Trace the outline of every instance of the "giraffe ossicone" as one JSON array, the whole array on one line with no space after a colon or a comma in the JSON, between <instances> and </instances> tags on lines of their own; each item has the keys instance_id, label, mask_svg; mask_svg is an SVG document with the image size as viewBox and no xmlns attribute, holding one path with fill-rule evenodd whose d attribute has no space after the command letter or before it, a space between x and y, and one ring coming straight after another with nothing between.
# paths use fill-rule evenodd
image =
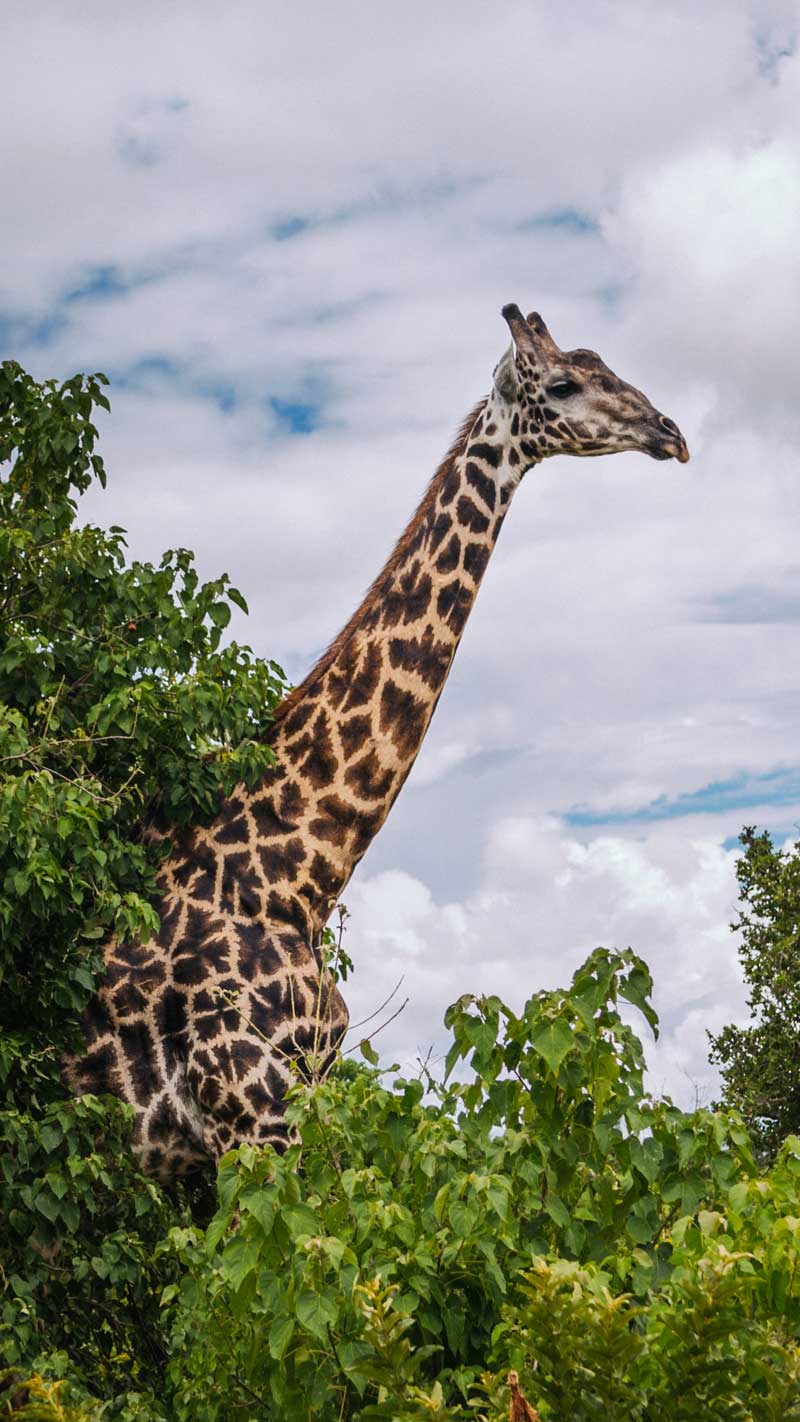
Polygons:
<instances>
[{"instance_id":1,"label":"giraffe ossicone","mask_svg":"<svg viewBox=\"0 0 800 1422\"><path fill-rule=\"evenodd\" d=\"M642 393L616 376L592 350L560 351L537 312L524 319L516 304L502 308L513 342L495 370L492 392L470 412L391 555L354 614L303 682L277 708L271 738L277 761L252 790L241 785L222 802L212 823L177 835L159 876L160 932L144 945L111 939L106 945L104 977L84 1017L86 1050L64 1062L65 1078L74 1092L112 1093L135 1107L134 1147L147 1171L165 1181L213 1164L232 1146L245 1142L287 1145L283 1098L295 1071L331 1064L349 1022L345 1003L321 960L322 928L361 858L388 815L420 749L514 491L528 468L556 453L589 456L632 450L684 462L690 457L681 432Z\"/></svg>"}]
</instances>

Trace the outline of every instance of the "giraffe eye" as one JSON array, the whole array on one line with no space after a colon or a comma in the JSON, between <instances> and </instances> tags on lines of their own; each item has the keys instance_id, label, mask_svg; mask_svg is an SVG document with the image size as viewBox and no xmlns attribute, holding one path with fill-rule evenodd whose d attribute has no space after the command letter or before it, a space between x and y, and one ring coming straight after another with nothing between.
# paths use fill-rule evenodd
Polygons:
<instances>
[{"instance_id":1,"label":"giraffe eye","mask_svg":"<svg viewBox=\"0 0 800 1422\"><path fill-rule=\"evenodd\" d=\"M547 389L547 394L558 399L565 399L579 392L582 387L576 382L570 379L564 379L553 382Z\"/></svg>"}]
</instances>

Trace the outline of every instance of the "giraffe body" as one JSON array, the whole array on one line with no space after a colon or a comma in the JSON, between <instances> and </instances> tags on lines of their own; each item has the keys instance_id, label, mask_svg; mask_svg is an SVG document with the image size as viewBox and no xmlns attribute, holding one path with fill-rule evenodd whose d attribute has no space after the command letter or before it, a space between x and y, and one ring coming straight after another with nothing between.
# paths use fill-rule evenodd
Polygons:
<instances>
[{"instance_id":1,"label":"giraffe body","mask_svg":"<svg viewBox=\"0 0 800 1422\"><path fill-rule=\"evenodd\" d=\"M347 1026L347 1008L322 964L319 943L324 924L369 844L385 820L418 754L515 489L526 469L551 453L598 454L626 448L644 449L657 458L689 458L680 432L637 391L618 380L591 351L560 352L539 317L504 307L515 345L497 367L493 392L471 412L384 568L350 621L303 683L278 707L272 741L277 761L252 791L239 786L210 825L180 835L161 871L160 934L145 945L109 941L104 979L85 1016L86 1053L65 1063L65 1076L74 1092L111 1092L136 1108L134 1144L146 1170L166 1180L212 1164L231 1146L246 1141L286 1146L283 1100L294 1066L331 1062Z\"/></svg>"}]
</instances>

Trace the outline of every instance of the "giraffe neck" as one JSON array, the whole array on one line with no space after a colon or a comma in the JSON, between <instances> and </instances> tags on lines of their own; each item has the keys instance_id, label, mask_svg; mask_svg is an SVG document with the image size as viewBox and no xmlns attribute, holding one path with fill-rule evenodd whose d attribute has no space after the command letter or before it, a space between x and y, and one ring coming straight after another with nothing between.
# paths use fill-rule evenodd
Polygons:
<instances>
[{"instance_id":1,"label":"giraffe neck","mask_svg":"<svg viewBox=\"0 0 800 1422\"><path fill-rule=\"evenodd\" d=\"M520 442L518 423L492 395L472 411L391 556L354 615L302 684L278 708L272 740L279 766L249 798L251 822L265 826L260 856L267 872L273 864L279 888L269 899L297 923L300 903L311 909L305 920L310 932L319 930L369 844L382 825L417 756L449 670L513 493L525 468L531 464L532 446ZM293 846L293 871L285 876L288 846Z\"/></svg>"}]
</instances>

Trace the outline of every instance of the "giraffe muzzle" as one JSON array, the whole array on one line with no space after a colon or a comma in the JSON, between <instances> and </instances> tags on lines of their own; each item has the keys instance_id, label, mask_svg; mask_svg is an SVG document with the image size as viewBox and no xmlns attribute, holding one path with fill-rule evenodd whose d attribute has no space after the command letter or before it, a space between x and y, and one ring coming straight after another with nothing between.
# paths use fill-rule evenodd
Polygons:
<instances>
[{"instance_id":1,"label":"giraffe muzzle","mask_svg":"<svg viewBox=\"0 0 800 1422\"><path fill-rule=\"evenodd\" d=\"M660 415L658 419L658 428L656 438L648 443L647 452L654 458L658 460L665 460L673 458L683 464L689 461L690 455L686 442L681 432L676 424L666 416Z\"/></svg>"}]
</instances>

